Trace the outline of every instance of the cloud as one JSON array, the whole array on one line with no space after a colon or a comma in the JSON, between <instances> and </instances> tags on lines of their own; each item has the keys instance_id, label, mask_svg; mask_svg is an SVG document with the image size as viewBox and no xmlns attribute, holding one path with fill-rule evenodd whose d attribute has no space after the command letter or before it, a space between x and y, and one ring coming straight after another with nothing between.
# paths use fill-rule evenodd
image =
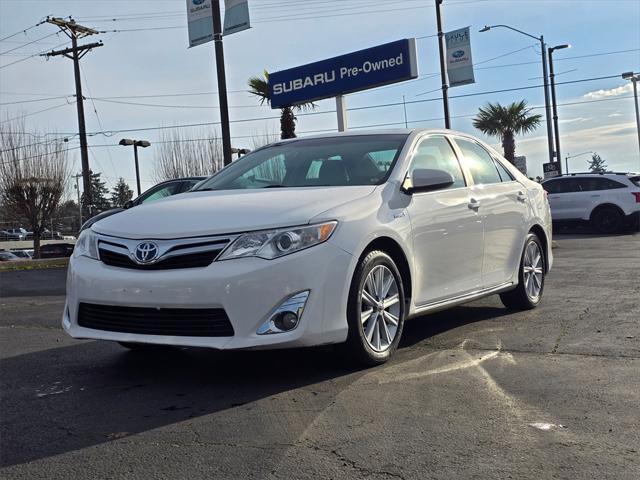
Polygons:
<instances>
[{"instance_id":1,"label":"cloud","mask_svg":"<svg viewBox=\"0 0 640 480\"><path fill-rule=\"evenodd\" d=\"M593 99L600 99L604 98L620 96L632 92L632 85L630 82L622 86L610 89L602 89L594 91L589 92L583 95L584 98Z\"/></svg>"},{"instance_id":2,"label":"cloud","mask_svg":"<svg viewBox=\"0 0 640 480\"><path fill-rule=\"evenodd\" d=\"M609 118L623 116L623 114L619 112L614 112L616 113L612 113L608 115Z\"/></svg>"},{"instance_id":3,"label":"cloud","mask_svg":"<svg viewBox=\"0 0 640 480\"><path fill-rule=\"evenodd\" d=\"M578 117L574 118L564 119L559 120L559 124L574 123L578 122L581 123L589 121L593 119L593 117Z\"/></svg>"}]
</instances>

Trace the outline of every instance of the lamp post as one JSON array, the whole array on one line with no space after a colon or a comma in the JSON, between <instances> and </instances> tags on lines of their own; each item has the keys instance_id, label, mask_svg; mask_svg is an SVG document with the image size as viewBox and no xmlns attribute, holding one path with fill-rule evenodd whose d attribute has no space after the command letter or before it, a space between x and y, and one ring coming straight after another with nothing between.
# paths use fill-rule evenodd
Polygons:
<instances>
[{"instance_id":1,"label":"lamp post","mask_svg":"<svg viewBox=\"0 0 640 480\"><path fill-rule=\"evenodd\" d=\"M639 149L640 147L640 112L638 102L637 82L640 80L640 75L633 72L626 72L622 74L622 78L631 81L633 85L634 98L635 104L635 111L638 137Z\"/></svg>"},{"instance_id":2,"label":"lamp post","mask_svg":"<svg viewBox=\"0 0 640 480\"><path fill-rule=\"evenodd\" d=\"M500 24L500 25L485 26L480 32L486 32L493 28L501 27L506 28L536 40L540 42L541 49L543 76L545 107L545 112L547 128L548 151L550 163L554 161L554 155L553 138L549 97L549 89L547 67L546 45L543 36L537 37L528 33L507 25ZM560 163L560 157L556 160Z\"/></svg>"},{"instance_id":3,"label":"lamp post","mask_svg":"<svg viewBox=\"0 0 640 480\"><path fill-rule=\"evenodd\" d=\"M591 151L586 151L588 152L584 152L574 155L569 155L565 157L565 173L569 175L568 160L570 158L575 158L583 155L592 154L595 152Z\"/></svg>"},{"instance_id":4,"label":"lamp post","mask_svg":"<svg viewBox=\"0 0 640 480\"><path fill-rule=\"evenodd\" d=\"M555 145L555 155L560 169L560 173L562 173L561 164L561 157L560 142L556 95L555 84L555 77L553 63L553 52L557 50L569 48L572 46L568 44L563 44L552 47L548 49L549 64L549 68L551 87L552 104Z\"/></svg>"},{"instance_id":5,"label":"lamp post","mask_svg":"<svg viewBox=\"0 0 640 480\"><path fill-rule=\"evenodd\" d=\"M446 130L451 128L450 119L449 106L448 91L449 87L448 83L447 66L445 58L445 36L443 32L441 8L442 0L435 0L436 16L438 35L439 52L440 62L441 83L445 125Z\"/></svg>"},{"instance_id":6,"label":"lamp post","mask_svg":"<svg viewBox=\"0 0 640 480\"><path fill-rule=\"evenodd\" d=\"M144 140L120 139L119 145L125 146L129 146L133 145L134 149L134 154L136 177L137 189L138 197L141 193L141 189L139 170L138 153L137 148L141 147L145 148L151 145L149 141Z\"/></svg>"}]
</instances>

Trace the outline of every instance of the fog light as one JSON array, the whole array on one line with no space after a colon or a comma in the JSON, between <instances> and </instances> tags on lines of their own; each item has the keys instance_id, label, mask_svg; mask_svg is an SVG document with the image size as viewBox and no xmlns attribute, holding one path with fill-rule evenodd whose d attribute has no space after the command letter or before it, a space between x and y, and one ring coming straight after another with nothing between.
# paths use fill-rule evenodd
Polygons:
<instances>
[{"instance_id":1,"label":"fog light","mask_svg":"<svg viewBox=\"0 0 640 480\"><path fill-rule=\"evenodd\" d=\"M292 330L296 326L298 321L298 317L296 313L290 312L283 312L274 318L274 324L277 328L281 330L286 331Z\"/></svg>"},{"instance_id":2,"label":"fog light","mask_svg":"<svg viewBox=\"0 0 640 480\"><path fill-rule=\"evenodd\" d=\"M295 329L298 325L306 304L309 295L309 291L303 291L295 294L285 299L269 316L268 320L261 325L256 332L259 335L282 333Z\"/></svg>"}]
</instances>

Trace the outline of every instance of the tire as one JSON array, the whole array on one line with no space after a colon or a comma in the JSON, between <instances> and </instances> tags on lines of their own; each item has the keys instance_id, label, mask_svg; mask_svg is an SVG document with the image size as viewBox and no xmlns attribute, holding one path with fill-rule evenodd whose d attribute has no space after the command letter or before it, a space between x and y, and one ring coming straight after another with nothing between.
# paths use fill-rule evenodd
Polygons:
<instances>
[{"instance_id":1,"label":"tire","mask_svg":"<svg viewBox=\"0 0 640 480\"><path fill-rule=\"evenodd\" d=\"M351 284L348 301L347 316L349 331L345 346L348 354L357 362L366 366L375 366L386 362L396 350L401 337L405 318L405 299L402 278L392 258L384 252L376 250L368 253L360 262L355 271Z\"/></svg>"},{"instance_id":2,"label":"tire","mask_svg":"<svg viewBox=\"0 0 640 480\"><path fill-rule=\"evenodd\" d=\"M510 309L517 310L529 310L537 307L542 299L544 288L546 266L545 261L544 249L537 235L533 233L529 233L526 239L518 269L518 286L514 289L499 295L504 306Z\"/></svg>"},{"instance_id":3,"label":"tire","mask_svg":"<svg viewBox=\"0 0 640 480\"><path fill-rule=\"evenodd\" d=\"M617 208L610 206L605 206L597 209L591 216L591 223L594 229L600 233L609 234L618 232L622 227L624 216Z\"/></svg>"}]
</instances>

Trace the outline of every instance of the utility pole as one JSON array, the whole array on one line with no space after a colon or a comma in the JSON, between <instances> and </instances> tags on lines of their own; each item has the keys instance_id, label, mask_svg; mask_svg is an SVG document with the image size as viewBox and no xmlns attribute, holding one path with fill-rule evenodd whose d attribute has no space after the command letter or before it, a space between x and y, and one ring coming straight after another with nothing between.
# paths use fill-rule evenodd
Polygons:
<instances>
[{"instance_id":1,"label":"utility pole","mask_svg":"<svg viewBox=\"0 0 640 480\"><path fill-rule=\"evenodd\" d=\"M77 112L79 129L80 147L84 193L89 213L91 213L92 206L90 169L89 162L84 111L79 60L91 49L103 46L102 42L87 44L78 47L77 40L80 38L99 33L98 31L78 24L72 19L66 20L60 18L52 17L48 17L46 22L57 26L71 39L72 47L43 54L42 56L51 57L62 55L72 60L74 64L74 70Z\"/></svg>"},{"instance_id":2,"label":"utility pole","mask_svg":"<svg viewBox=\"0 0 640 480\"><path fill-rule=\"evenodd\" d=\"M448 95L448 82L445 55L445 41L444 34L442 30L442 17L440 8L443 0L435 0L437 22L438 38L440 61L440 67L442 87L443 105L444 110L445 128L450 129L451 128L450 121Z\"/></svg>"},{"instance_id":3,"label":"utility pole","mask_svg":"<svg viewBox=\"0 0 640 480\"><path fill-rule=\"evenodd\" d=\"M552 101L554 135L555 139L555 157L559 168L558 169L559 173L562 174L561 155L559 127L556 95L555 82L555 76L553 62L553 52L561 49L570 48L570 44L564 44L549 48L548 49L549 71L550 77Z\"/></svg>"},{"instance_id":4,"label":"utility pole","mask_svg":"<svg viewBox=\"0 0 640 480\"><path fill-rule=\"evenodd\" d=\"M75 186L77 193L78 210L79 218L79 226L78 230L79 232L81 228L83 223L82 218L82 212L81 199L79 185L79 181L78 183L79 178L83 177L83 175L81 174L72 175L74 179L75 178L76 185Z\"/></svg>"},{"instance_id":5,"label":"utility pole","mask_svg":"<svg viewBox=\"0 0 640 480\"><path fill-rule=\"evenodd\" d=\"M220 4L219 0L212 0L213 37L215 49L218 89L223 149L223 162L225 166L230 164L232 161L231 142L226 81L225 69L220 8Z\"/></svg>"},{"instance_id":6,"label":"utility pole","mask_svg":"<svg viewBox=\"0 0 640 480\"><path fill-rule=\"evenodd\" d=\"M636 124L637 128L638 140L639 148L640 146L640 110L638 102L638 96L637 83L640 79L640 74L636 74L633 72L626 72L622 74L622 78L628 80L632 81L633 88L635 107Z\"/></svg>"}]
</instances>

